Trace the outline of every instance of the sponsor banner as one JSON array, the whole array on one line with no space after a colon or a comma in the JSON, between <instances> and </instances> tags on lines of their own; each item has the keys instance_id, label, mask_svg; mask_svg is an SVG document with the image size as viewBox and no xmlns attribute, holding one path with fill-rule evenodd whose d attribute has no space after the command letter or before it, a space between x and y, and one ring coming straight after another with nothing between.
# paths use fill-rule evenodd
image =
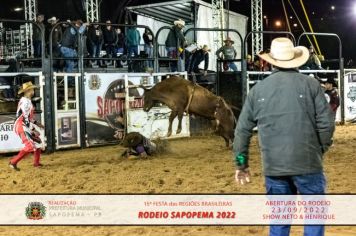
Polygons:
<instances>
[{"instance_id":1,"label":"sponsor banner","mask_svg":"<svg viewBox=\"0 0 356 236\"><path fill-rule=\"evenodd\" d=\"M344 90L345 98L345 117L346 121L355 119L356 117L356 73L350 73L346 75L344 81L345 85Z\"/></svg>"},{"instance_id":2,"label":"sponsor banner","mask_svg":"<svg viewBox=\"0 0 356 236\"><path fill-rule=\"evenodd\" d=\"M85 76L85 91L86 119L87 140L90 147L98 144L117 143L122 140L126 132L139 132L148 138L164 138L168 132L169 117L171 110L166 107L153 107L149 113L142 110L144 105L143 98L144 90L137 86L144 85L154 85L159 79L160 74L139 74L111 73L95 74L87 73ZM185 137L189 136L189 118L185 115L182 122L182 133L176 136L173 129L173 137ZM175 121L173 128L177 127L177 121ZM126 98L128 98L128 102L126 104ZM125 89L128 85L128 90ZM128 91L128 96L125 92Z\"/></svg>"},{"instance_id":3,"label":"sponsor banner","mask_svg":"<svg viewBox=\"0 0 356 236\"><path fill-rule=\"evenodd\" d=\"M16 115L14 114L12 115L0 115L0 153L16 152L22 149L24 146L21 139L14 131L14 123L16 119ZM40 137L42 141L41 148L44 149L45 147L45 141L44 130L42 129L38 129L36 130L40 133ZM39 121L41 120L40 114L35 114L35 119Z\"/></svg>"},{"instance_id":4,"label":"sponsor banner","mask_svg":"<svg viewBox=\"0 0 356 236\"><path fill-rule=\"evenodd\" d=\"M298 225L356 225L356 195L0 195L0 225L126 225L274 225L283 225L287 224Z\"/></svg>"}]
</instances>

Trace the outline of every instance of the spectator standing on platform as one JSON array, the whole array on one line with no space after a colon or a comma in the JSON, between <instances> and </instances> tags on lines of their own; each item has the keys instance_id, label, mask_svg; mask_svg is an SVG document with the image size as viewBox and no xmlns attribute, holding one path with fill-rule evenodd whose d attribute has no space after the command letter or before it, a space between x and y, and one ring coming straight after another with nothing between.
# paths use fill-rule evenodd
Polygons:
<instances>
[{"instance_id":1,"label":"spectator standing on platform","mask_svg":"<svg viewBox=\"0 0 356 236\"><path fill-rule=\"evenodd\" d=\"M89 24L88 23L84 23L80 20L77 20L73 22L75 26L75 28L72 26L67 27L67 28L64 32L61 44L60 50L64 58L73 58L78 56L76 49L77 45L77 31L81 34L85 33L86 28ZM66 61L65 68L65 72L69 73L73 72L74 68L76 64L74 60L75 59L67 59Z\"/></svg>"},{"instance_id":2,"label":"spectator standing on platform","mask_svg":"<svg viewBox=\"0 0 356 236\"><path fill-rule=\"evenodd\" d=\"M230 37L227 37L226 40L224 40L225 45L224 46L217 50L216 54L219 59L226 60L233 60L235 59L237 54L236 50L233 46L234 42ZM226 63L228 68L232 69L233 71L237 71L237 67L235 63L232 61L227 61L229 62L224 62L224 64ZM221 55L222 53L222 57Z\"/></svg>"},{"instance_id":3,"label":"spectator standing on platform","mask_svg":"<svg viewBox=\"0 0 356 236\"><path fill-rule=\"evenodd\" d=\"M144 67L143 64L142 65L140 61L130 61L130 58L134 57L138 57L139 53L139 46L141 39L140 33L139 32L136 27L132 26L128 28L126 38L127 52L128 50L127 54L129 61L129 66L128 68L129 72L137 72L142 71Z\"/></svg>"},{"instance_id":4,"label":"spectator standing on platform","mask_svg":"<svg viewBox=\"0 0 356 236\"><path fill-rule=\"evenodd\" d=\"M205 45L200 49L195 51L192 56L191 59L191 63L189 64L188 73L200 73L200 71L199 66L202 61L204 61L204 66L203 75L206 76L207 74L209 63L209 52L211 51L207 45Z\"/></svg>"},{"instance_id":5,"label":"spectator standing on platform","mask_svg":"<svg viewBox=\"0 0 356 236\"><path fill-rule=\"evenodd\" d=\"M187 44L186 40L183 34L183 29L185 25L185 23L183 20L179 19L179 20L174 21L174 25L171 29L169 33L165 42L166 49L168 57L172 59L178 59L178 63L183 67L182 62L180 55L184 50L184 48ZM171 72L179 71L178 70L178 66L177 62L170 62L169 65L170 63Z\"/></svg>"},{"instance_id":6,"label":"spectator standing on platform","mask_svg":"<svg viewBox=\"0 0 356 236\"><path fill-rule=\"evenodd\" d=\"M118 41L118 36L115 29L110 25L108 25L104 28L103 32L104 40L104 44L106 51L107 57L110 58L116 58L117 53L116 50L116 45ZM111 24L111 21L109 20L106 21L107 24Z\"/></svg>"},{"instance_id":7,"label":"spectator standing on platform","mask_svg":"<svg viewBox=\"0 0 356 236\"><path fill-rule=\"evenodd\" d=\"M118 39L117 44L117 49L116 47L117 53L118 55L119 53L119 59L124 59L125 51L126 50L125 45L125 41L126 41L124 33L122 32L120 28L117 28L116 31ZM119 60L117 64L118 69L119 68L122 68L122 62L123 61Z\"/></svg>"},{"instance_id":8,"label":"spectator standing on platform","mask_svg":"<svg viewBox=\"0 0 356 236\"><path fill-rule=\"evenodd\" d=\"M42 14L38 14L35 22L39 27L38 27L35 25L32 26L33 30L33 36L32 34L33 43L34 57L36 58L41 57L42 53L42 31L46 30L45 29L45 26L43 22L44 20L44 15Z\"/></svg>"},{"instance_id":9,"label":"spectator standing on platform","mask_svg":"<svg viewBox=\"0 0 356 236\"><path fill-rule=\"evenodd\" d=\"M326 94L328 99L326 100L328 101L333 114L334 120L336 119L336 115L338 107L339 107L340 103L339 95L337 89L337 85L332 74L329 74L327 80L324 84L325 90L325 94Z\"/></svg>"},{"instance_id":10,"label":"spectator standing on platform","mask_svg":"<svg viewBox=\"0 0 356 236\"><path fill-rule=\"evenodd\" d=\"M133 26L128 28L126 38L126 43L128 52L128 56L130 58L133 54L135 58L136 57L139 55L139 47L141 39L140 33L139 32L136 27Z\"/></svg>"},{"instance_id":11,"label":"spectator standing on platform","mask_svg":"<svg viewBox=\"0 0 356 236\"><path fill-rule=\"evenodd\" d=\"M52 43L53 49L57 49L59 52L59 45L62 39L62 35L63 35L62 29L60 25L58 25L53 29L52 36ZM59 20L54 16L47 20L47 21L49 24L47 28L47 37L49 43L49 41L50 33L52 29L57 23Z\"/></svg>"},{"instance_id":12,"label":"spectator standing on platform","mask_svg":"<svg viewBox=\"0 0 356 236\"><path fill-rule=\"evenodd\" d=\"M281 195L296 194L325 194L326 188L326 181L323 171L323 156L332 144L332 138L335 126L329 106L325 98L324 93L318 81L300 73L295 69L306 63L309 57L308 49L304 47L294 47L293 42L288 38L277 38L272 41L270 53L259 53L260 57L277 68L271 75L258 83L250 90L242 110L236 127L233 148L236 166L235 179L237 183L242 184L250 182L249 161L249 144L253 133L253 129L257 126L265 179L265 183L267 194L277 194ZM269 236L289 236L291 225L271 225ZM325 225L305 225L304 230L304 235L313 236L324 236Z\"/></svg>"},{"instance_id":13,"label":"spectator standing on platform","mask_svg":"<svg viewBox=\"0 0 356 236\"><path fill-rule=\"evenodd\" d=\"M103 43L103 33L101 29L98 24L94 24L93 26L89 28L88 33L88 39L90 46L90 53L92 58L99 58ZM101 65L101 61L99 60L97 60L97 64L100 66Z\"/></svg>"},{"instance_id":14,"label":"spectator standing on platform","mask_svg":"<svg viewBox=\"0 0 356 236\"><path fill-rule=\"evenodd\" d=\"M310 45L309 50L310 55L308 60L306 64L301 67L301 69L308 70L322 70L321 64L320 60L318 56L315 52L315 50L313 46L311 46Z\"/></svg>"},{"instance_id":15,"label":"spectator standing on platform","mask_svg":"<svg viewBox=\"0 0 356 236\"><path fill-rule=\"evenodd\" d=\"M122 32L120 28L117 28L116 31L118 39L117 44L117 53L122 54L126 53L125 52L125 36L123 32Z\"/></svg>"},{"instance_id":16,"label":"spectator standing on platform","mask_svg":"<svg viewBox=\"0 0 356 236\"><path fill-rule=\"evenodd\" d=\"M143 35L144 44L144 48L145 52L148 57L149 58L153 58L153 36L150 31L151 30L145 29L145 31ZM146 63L146 67L151 68L153 68L153 61L147 61Z\"/></svg>"},{"instance_id":17,"label":"spectator standing on platform","mask_svg":"<svg viewBox=\"0 0 356 236\"><path fill-rule=\"evenodd\" d=\"M47 21L49 24L47 28L47 33L48 51L50 50L49 46L50 36L51 30L52 32L52 49L53 57L58 58L56 57L60 57L60 43L62 39L63 35L62 29L60 25L55 26L59 20L54 16L47 20ZM53 63L54 68L59 69L60 67L60 62L59 60L55 60ZM54 27L56 28L53 29L53 26Z\"/></svg>"}]
</instances>

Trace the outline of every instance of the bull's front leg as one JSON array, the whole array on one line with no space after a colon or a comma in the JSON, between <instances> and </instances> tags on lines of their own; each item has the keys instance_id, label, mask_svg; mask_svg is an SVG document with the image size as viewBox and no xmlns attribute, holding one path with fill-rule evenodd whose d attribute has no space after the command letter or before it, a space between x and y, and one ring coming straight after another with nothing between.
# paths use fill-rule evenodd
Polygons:
<instances>
[{"instance_id":1,"label":"bull's front leg","mask_svg":"<svg viewBox=\"0 0 356 236\"><path fill-rule=\"evenodd\" d=\"M183 112L179 112L178 115L178 122L179 120L178 127L176 133L176 134L180 134L182 129L182 124Z\"/></svg>"},{"instance_id":2,"label":"bull's front leg","mask_svg":"<svg viewBox=\"0 0 356 236\"><path fill-rule=\"evenodd\" d=\"M173 109L169 118L169 125L167 135L167 137L170 137L172 133L172 125L173 121L177 115L178 112L177 111L173 111Z\"/></svg>"}]
</instances>

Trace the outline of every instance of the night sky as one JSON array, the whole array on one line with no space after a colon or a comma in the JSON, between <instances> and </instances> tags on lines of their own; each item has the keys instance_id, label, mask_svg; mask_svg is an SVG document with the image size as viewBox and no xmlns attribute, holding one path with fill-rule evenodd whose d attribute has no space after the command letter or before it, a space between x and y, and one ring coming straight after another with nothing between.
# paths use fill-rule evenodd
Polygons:
<instances>
[{"instance_id":1,"label":"night sky","mask_svg":"<svg viewBox=\"0 0 356 236\"><path fill-rule=\"evenodd\" d=\"M345 63L350 59L356 60L356 48L354 45L356 41L356 14L353 7L356 3L356 0L304 0L304 1L315 32L329 32L336 33L341 37L344 49L343 51ZM41 0L37 0L39 12L43 13L47 17L56 16L63 20L69 18L85 18L82 1L80 0L63 0L57 1ZM286 30L285 18L281 2L283 0L263 0L263 6L264 14L267 18L264 22L265 26L265 30ZM139 0L102 0L101 7L101 12L102 20L111 19L114 23L118 20L120 15L126 4L131 5L137 5L165 1ZM1 18L23 19L25 13L12 11L16 7L23 7L23 0L1 0L0 15ZM322 53L328 58L337 59L337 44L333 40L326 38L318 38ZM250 17L250 0L239 0L241 1L230 0L230 9L236 12L246 15ZM287 0L284 0L286 4L288 15L294 17L290 21L293 33L298 36L302 31L292 12ZM309 31L299 0L290 0L298 14L305 28ZM275 23L278 19L283 25L276 28ZM330 6L336 6L333 11ZM292 26L296 23L297 27Z\"/></svg>"}]
</instances>

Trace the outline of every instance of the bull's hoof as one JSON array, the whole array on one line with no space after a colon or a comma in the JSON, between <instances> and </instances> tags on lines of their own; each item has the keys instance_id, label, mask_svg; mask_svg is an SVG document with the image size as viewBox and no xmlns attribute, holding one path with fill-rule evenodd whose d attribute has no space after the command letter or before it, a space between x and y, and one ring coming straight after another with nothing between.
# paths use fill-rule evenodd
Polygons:
<instances>
[{"instance_id":1,"label":"bull's hoof","mask_svg":"<svg viewBox=\"0 0 356 236\"><path fill-rule=\"evenodd\" d=\"M180 134L182 130L180 127L178 130L177 128L176 134Z\"/></svg>"},{"instance_id":2,"label":"bull's hoof","mask_svg":"<svg viewBox=\"0 0 356 236\"><path fill-rule=\"evenodd\" d=\"M167 137L170 137L172 133L172 131L168 131L167 133Z\"/></svg>"}]
</instances>

